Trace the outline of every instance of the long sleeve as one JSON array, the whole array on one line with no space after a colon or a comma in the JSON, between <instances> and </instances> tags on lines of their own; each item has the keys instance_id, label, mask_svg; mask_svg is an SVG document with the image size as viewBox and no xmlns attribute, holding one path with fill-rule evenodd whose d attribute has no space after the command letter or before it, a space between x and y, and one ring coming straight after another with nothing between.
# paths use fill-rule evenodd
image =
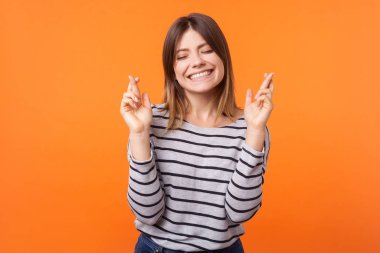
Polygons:
<instances>
[{"instance_id":1,"label":"long sleeve","mask_svg":"<svg viewBox=\"0 0 380 253\"><path fill-rule=\"evenodd\" d=\"M154 147L150 139L151 154L149 159L144 161L136 161L133 156L130 147L130 141L128 141L128 159L130 167L129 168L129 184L127 196L129 205L136 218L146 224L153 225L159 220L163 213L165 208L165 194L161 187L158 176L155 159L153 153Z\"/></svg>"},{"instance_id":2,"label":"long sleeve","mask_svg":"<svg viewBox=\"0 0 380 253\"><path fill-rule=\"evenodd\" d=\"M248 220L254 216L261 206L262 196L262 186L264 182L264 175L266 170L268 157L270 148L270 139L269 130L266 126L266 134L263 151L258 151L252 148L245 142L243 144L239 160L236 165L236 168L228 185L226 196L225 207L228 219L235 223L242 223Z\"/></svg>"}]
</instances>

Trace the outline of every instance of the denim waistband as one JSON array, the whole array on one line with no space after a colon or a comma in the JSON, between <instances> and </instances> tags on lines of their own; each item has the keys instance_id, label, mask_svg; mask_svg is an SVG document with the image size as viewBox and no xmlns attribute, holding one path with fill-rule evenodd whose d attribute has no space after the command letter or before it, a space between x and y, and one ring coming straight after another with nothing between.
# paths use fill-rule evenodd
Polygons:
<instances>
[{"instance_id":1,"label":"denim waistband","mask_svg":"<svg viewBox=\"0 0 380 253\"><path fill-rule=\"evenodd\" d=\"M146 233L141 231L141 238L143 239L144 243L148 244L154 251L152 252L159 253L187 253L184 251L174 250L162 247L153 241L149 234ZM214 251L213 250L207 251L203 251L191 252L194 253L203 253L222 252L233 252L229 250L228 250L235 246L238 246L235 244L241 244L240 238L238 238L238 240L234 242L231 246L228 247L223 249L219 249ZM241 247L243 246L241 245L240 245Z\"/></svg>"}]
</instances>

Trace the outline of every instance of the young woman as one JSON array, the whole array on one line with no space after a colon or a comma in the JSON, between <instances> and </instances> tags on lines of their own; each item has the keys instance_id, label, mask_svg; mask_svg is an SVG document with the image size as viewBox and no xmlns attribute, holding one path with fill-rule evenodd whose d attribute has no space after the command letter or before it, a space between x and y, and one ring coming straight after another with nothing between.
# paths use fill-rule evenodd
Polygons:
<instances>
[{"instance_id":1,"label":"young woman","mask_svg":"<svg viewBox=\"0 0 380 253\"><path fill-rule=\"evenodd\" d=\"M265 74L263 82L254 99L251 88L247 90L244 111L235 104L233 70L228 45L222 32L214 20L209 16L197 13L193 13L187 16L178 18L169 29L164 43L163 54L163 61L165 76L165 94L162 104L151 104L147 93L140 94L139 79L129 75L130 82L121 102L120 112L130 131L128 146L129 174L128 203L136 218L135 225L141 234L135 247L135 252L204 252L211 251L228 253L244 251L239 237L245 232L242 224L253 217L262 205L262 188L270 147L269 131L266 125L273 108L272 97L274 87L272 79L273 73Z\"/></svg>"}]
</instances>

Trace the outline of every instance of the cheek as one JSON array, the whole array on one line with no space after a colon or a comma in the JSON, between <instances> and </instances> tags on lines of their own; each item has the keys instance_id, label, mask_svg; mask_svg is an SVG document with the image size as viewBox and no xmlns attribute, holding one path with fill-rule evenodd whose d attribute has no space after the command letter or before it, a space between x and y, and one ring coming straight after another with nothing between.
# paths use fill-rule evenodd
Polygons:
<instances>
[{"instance_id":1,"label":"cheek","mask_svg":"<svg viewBox=\"0 0 380 253\"><path fill-rule=\"evenodd\" d=\"M224 72L225 72L224 66L222 62L221 61L218 65L219 72L221 76L224 76Z\"/></svg>"},{"instance_id":2,"label":"cheek","mask_svg":"<svg viewBox=\"0 0 380 253\"><path fill-rule=\"evenodd\" d=\"M182 76L184 74L186 67L182 64L178 64L174 67L174 71L177 76Z\"/></svg>"},{"instance_id":3,"label":"cheek","mask_svg":"<svg viewBox=\"0 0 380 253\"><path fill-rule=\"evenodd\" d=\"M224 72L224 67L223 62L220 58L216 56L213 60L213 61L217 67L219 71L219 72L223 74Z\"/></svg>"}]
</instances>

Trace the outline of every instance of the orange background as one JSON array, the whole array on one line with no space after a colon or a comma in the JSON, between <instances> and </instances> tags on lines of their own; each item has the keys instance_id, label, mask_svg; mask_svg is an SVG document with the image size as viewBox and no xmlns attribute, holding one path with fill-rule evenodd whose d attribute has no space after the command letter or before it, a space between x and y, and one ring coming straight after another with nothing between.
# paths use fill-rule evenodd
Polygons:
<instances>
[{"instance_id":1,"label":"orange background","mask_svg":"<svg viewBox=\"0 0 380 253\"><path fill-rule=\"evenodd\" d=\"M152 103L162 102L163 72L161 57L164 37L169 27L177 17L193 12L203 12L214 18L222 29L229 43L236 79L236 93L239 105L243 107L246 88L251 87L256 93L265 72L275 72L274 110L268 123L273 139L264 188L263 207L256 216L245 225L246 234L241 238L247 252L380 252L379 148L380 98L379 44L380 6L376 0L339 1L335 0L236 1L40 1L2 0L0 4L0 169L0 253L31 252L110 252L117 253L132 252L138 235L133 223L134 218L127 204L128 164L126 153L128 128L119 114L120 99L128 84L128 73L140 77L140 90L149 92Z\"/></svg>"}]
</instances>

